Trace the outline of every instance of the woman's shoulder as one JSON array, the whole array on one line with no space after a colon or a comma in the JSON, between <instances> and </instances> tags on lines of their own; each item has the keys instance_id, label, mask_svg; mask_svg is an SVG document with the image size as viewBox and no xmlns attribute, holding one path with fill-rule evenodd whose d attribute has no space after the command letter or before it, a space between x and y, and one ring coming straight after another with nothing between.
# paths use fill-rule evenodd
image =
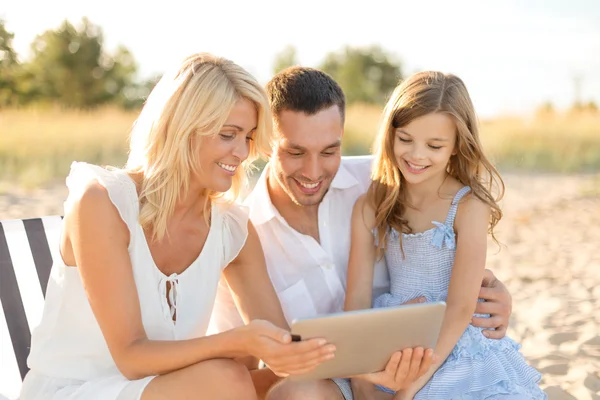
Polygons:
<instances>
[{"instance_id":1,"label":"woman's shoulder","mask_svg":"<svg viewBox=\"0 0 600 400\"><path fill-rule=\"evenodd\" d=\"M249 219L249 211L247 206L240 204L236 202L232 202L221 199L213 199L214 208L216 213L223 221L223 223L229 224L233 226L237 226L242 225L247 227Z\"/></svg>"},{"instance_id":2,"label":"woman's shoulder","mask_svg":"<svg viewBox=\"0 0 600 400\"><path fill-rule=\"evenodd\" d=\"M105 167L85 162L72 162L69 174L66 179L66 184L70 193L82 193L88 188L94 186L94 183L98 183L109 191L116 191L135 188L135 184L123 170L108 166Z\"/></svg>"},{"instance_id":3,"label":"woman's shoulder","mask_svg":"<svg viewBox=\"0 0 600 400\"><path fill-rule=\"evenodd\" d=\"M249 233L249 215L248 208L242 205L219 199L213 200L213 217L218 219L212 222L220 231L220 235L222 243L224 266L229 264L234 259L235 259L245 244Z\"/></svg>"},{"instance_id":4,"label":"woman's shoulder","mask_svg":"<svg viewBox=\"0 0 600 400\"><path fill-rule=\"evenodd\" d=\"M128 226L132 224L136 221L137 195L135 184L124 170L111 167L104 167L84 162L72 162L70 172L66 179L66 183L68 190L68 196L65 202L65 214L69 214L74 205L84 201L91 204L97 203L111 203L118 211L120 216Z\"/></svg>"}]
</instances>

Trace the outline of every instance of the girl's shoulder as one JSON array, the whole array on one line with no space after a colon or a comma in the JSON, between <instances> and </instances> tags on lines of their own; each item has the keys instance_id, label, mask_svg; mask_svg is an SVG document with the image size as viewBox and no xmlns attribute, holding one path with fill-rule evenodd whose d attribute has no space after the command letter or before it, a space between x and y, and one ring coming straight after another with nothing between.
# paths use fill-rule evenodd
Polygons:
<instances>
[{"instance_id":1,"label":"girl's shoulder","mask_svg":"<svg viewBox=\"0 0 600 400\"><path fill-rule=\"evenodd\" d=\"M475 226L479 225L483 225L487 226L489 223L491 215L491 207L487 203L480 199L470 191L460 198L460 200L457 205L456 215L454 225L457 232L463 229L470 229Z\"/></svg>"},{"instance_id":2,"label":"girl's shoulder","mask_svg":"<svg viewBox=\"0 0 600 400\"><path fill-rule=\"evenodd\" d=\"M369 193L367 192L358 197L354 205L353 214L353 219L358 219L362 220L366 228L370 230L374 229L376 225L376 213L375 208L370 199Z\"/></svg>"}]
</instances>

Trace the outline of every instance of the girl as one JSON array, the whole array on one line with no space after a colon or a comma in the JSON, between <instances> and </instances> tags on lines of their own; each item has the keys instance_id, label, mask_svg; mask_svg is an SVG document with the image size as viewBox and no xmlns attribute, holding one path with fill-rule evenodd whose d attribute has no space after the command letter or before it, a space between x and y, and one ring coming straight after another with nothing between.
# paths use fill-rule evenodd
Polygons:
<instances>
[{"instance_id":1,"label":"girl","mask_svg":"<svg viewBox=\"0 0 600 400\"><path fill-rule=\"evenodd\" d=\"M376 152L370 188L355 204L352 225L352 237L345 309L353 310L371 307L372 295L373 265L376 257L384 255L392 281L390 291L376 298L373 307L395 306L422 295L429 301L446 301L447 309L435 352L439 359L424 376L411 386L396 393L394 399L439 399L546 399L545 395L537 386L541 374L527 365L519 351L519 345L509 338L498 340L486 339L481 330L469 324L474 312L485 265L488 232L494 237L493 229L501 218L501 212L497 203L504 191L504 185L496 170L484 155L480 141L474 108L464 83L456 76L434 72L422 72L411 77L396 88L384 111L383 123L376 140ZM364 381L352 386L376 395L377 389ZM494 187L499 187L499 196L495 199L491 192ZM384 392L394 393L386 388L378 387Z\"/></svg>"}]
</instances>

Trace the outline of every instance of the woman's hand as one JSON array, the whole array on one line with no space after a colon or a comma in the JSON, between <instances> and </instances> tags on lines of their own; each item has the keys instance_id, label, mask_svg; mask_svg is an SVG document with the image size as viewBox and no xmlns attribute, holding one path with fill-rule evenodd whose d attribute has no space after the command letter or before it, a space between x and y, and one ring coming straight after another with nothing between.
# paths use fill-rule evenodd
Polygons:
<instances>
[{"instance_id":1,"label":"woman's hand","mask_svg":"<svg viewBox=\"0 0 600 400\"><path fill-rule=\"evenodd\" d=\"M291 335L288 331L277 327L268 321L260 320L253 320L247 325L237 329L243 337L244 346L247 353L261 360L277 375L281 377L309 372L323 362L334 358L335 347L324 340L318 338L296 342L292 342Z\"/></svg>"}]
</instances>

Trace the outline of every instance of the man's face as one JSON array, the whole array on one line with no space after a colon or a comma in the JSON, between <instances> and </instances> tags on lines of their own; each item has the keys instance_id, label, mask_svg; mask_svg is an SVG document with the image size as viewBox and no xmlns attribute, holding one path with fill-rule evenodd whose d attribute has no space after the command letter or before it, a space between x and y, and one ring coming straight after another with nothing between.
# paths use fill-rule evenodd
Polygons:
<instances>
[{"instance_id":1,"label":"man's face","mask_svg":"<svg viewBox=\"0 0 600 400\"><path fill-rule=\"evenodd\" d=\"M282 191L296 204L302 206L313 206L319 204L327 192L341 162L341 143L343 132L343 124L338 106L334 105L313 115L308 115L302 112L288 111L283 111L279 114L276 126L277 139L271 159L271 179L274 179Z\"/></svg>"}]
</instances>

